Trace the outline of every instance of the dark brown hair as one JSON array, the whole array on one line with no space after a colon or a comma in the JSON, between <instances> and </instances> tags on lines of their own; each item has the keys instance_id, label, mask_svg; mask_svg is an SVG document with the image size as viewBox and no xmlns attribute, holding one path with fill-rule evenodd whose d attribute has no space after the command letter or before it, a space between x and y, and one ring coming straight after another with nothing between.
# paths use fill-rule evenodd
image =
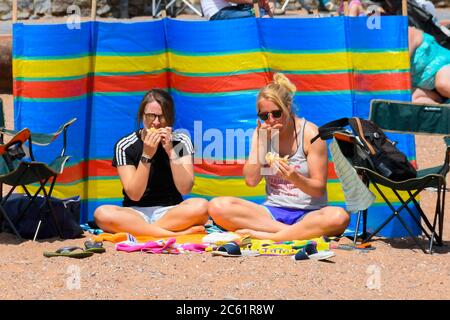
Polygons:
<instances>
[{"instance_id":1,"label":"dark brown hair","mask_svg":"<svg viewBox=\"0 0 450 320\"><path fill-rule=\"evenodd\" d=\"M171 95L167 92L161 89L153 89L146 93L141 102L139 108L137 118L138 127L141 124L144 114L146 104L156 101L161 107L163 116L166 120L166 124L171 127L173 126L175 114L174 107L174 103Z\"/></svg>"}]
</instances>

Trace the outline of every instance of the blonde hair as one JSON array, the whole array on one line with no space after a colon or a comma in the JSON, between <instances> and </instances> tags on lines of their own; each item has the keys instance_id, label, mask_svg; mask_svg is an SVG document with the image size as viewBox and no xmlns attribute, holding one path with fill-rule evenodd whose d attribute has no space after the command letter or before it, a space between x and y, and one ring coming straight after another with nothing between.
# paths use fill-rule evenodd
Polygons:
<instances>
[{"instance_id":1,"label":"blonde hair","mask_svg":"<svg viewBox=\"0 0 450 320\"><path fill-rule=\"evenodd\" d=\"M257 110L259 113L259 105L261 100L265 99L270 101L277 105L282 111L288 115L292 115L292 108L293 96L296 91L296 87L284 74L280 73L275 73L273 77L273 81L260 90L257 99Z\"/></svg>"}]
</instances>

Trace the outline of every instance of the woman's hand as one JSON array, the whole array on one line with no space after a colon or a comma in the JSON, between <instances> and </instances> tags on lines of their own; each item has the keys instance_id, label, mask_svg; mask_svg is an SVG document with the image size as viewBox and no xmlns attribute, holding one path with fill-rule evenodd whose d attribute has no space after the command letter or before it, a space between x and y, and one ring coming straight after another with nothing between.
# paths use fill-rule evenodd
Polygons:
<instances>
[{"instance_id":1,"label":"woman's hand","mask_svg":"<svg viewBox=\"0 0 450 320\"><path fill-rule=\"evenodd\" d=\"M295 167L292 166L283 161L275 161L273 165L271 166L277 171L275 171L277 176L285 180L292 182L294 182L294 181L298 174Z\"/></svg>"},{"instance_id":2,"label":"woman's hand","mask_svg":"<svg viewBox=\"0 0 450 320\"><path fill-rule=\"evenodd\" d=\"M141 130L141 138L144 144L143 151L143 155L147 156L151 159L155 154L157 150L158 146L161 141L161 135L157 132L159 131L152 132L148 132L148 134L146 129Z\"/></svg>"},{"instance_id":3,"label":"woman's hand","mask_svg":"<svg viewBox=\"0 0 450 320\"><path fill-rule=\"evenodd\" d=\"M158 134L159 134L161 138L161 142L164 149L169 157L170 159L172 155L173 146L172 139L172 128L170 127L164 127L166 128L162 128L158 129Z\"/></svg>"}]
</instances>

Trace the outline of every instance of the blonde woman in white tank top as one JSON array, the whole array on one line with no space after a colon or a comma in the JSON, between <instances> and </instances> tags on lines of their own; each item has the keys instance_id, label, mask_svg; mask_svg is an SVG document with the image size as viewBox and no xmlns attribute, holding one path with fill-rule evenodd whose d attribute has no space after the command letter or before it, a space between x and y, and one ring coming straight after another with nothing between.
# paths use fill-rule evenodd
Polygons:
<instances>
[{"instance_id":1,"label":"blonde woman in white tank top","mask_svg":"<svg viewBox=\"0 0 450 320\"><path fill-rule=\"evenodd\" d=\"M349 215L343 208L327 206L326 188L328 167L327 145L323 140L317 140L311 145L310 141L318 132L317 126L305 119L296 117L292 109L293 95L297 89L283 74L274 74L274 80L260 91L257 101L258 124L252 138L252 144L249 158L244 166L243 173L247 186L256 187L264 177L266 181L267 200L261 205L235 197L220 197L212 199L208 205L208 213L220 227L243 234L249 234L255 238L279 241L310 239L321 236L335 236L343 233L349 222ZM280 158L287 157L287 162L277 160L269 166L264 158L268 151L278 154ZM278 134L278 147L270 145L265 137Z\"/></svg>"}]
</instances>

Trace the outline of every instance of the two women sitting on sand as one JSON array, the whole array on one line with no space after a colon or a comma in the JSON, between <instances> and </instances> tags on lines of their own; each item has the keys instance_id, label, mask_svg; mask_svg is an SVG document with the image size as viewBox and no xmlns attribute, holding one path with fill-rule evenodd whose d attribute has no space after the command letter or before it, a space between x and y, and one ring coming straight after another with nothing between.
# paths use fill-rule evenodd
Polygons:
<instances>
[{"instance_id":1,"label":"two women sitting on sand","mask_svg":"<svg viewBox=\"0 0 450 320\"><path fill-rule=\"evenodd\" d=\"M293 110L293 96L297 88L282 74L275 74L273 81L260 90L257 100L258 125L253 135L250 154L242 172L248 186L255 187L264 178L266 182L266 201L261 205L234 197L217 197L208 202L203 199L193 198L183 201L181 195L190 193L194 183L193 164L194 147L186 135L172 133L171 127L174 122L174 109L172 97L164 91L155 88L146 94L139 107L138 118L144 127L122 138L116 143L113 164L117 169L123 188L124 199L122 207L109 205L98 207L93 216L99 227L108 232L127 232L137 236L141 235L163 237L200 232L204 231L204 225L210 216L216 224L227 230L250 235L255 238L279 241L309 239L325 235L333 236L342 234L349 222L349 215L343 208L327 206L326 184L327 180L327 147L324 141L318 140L311 145L310 141L318 132L317 126L303 118L297 117ZM279 142L277 150L270 143L276 138Z\"/></svg>"}]
</instances>

